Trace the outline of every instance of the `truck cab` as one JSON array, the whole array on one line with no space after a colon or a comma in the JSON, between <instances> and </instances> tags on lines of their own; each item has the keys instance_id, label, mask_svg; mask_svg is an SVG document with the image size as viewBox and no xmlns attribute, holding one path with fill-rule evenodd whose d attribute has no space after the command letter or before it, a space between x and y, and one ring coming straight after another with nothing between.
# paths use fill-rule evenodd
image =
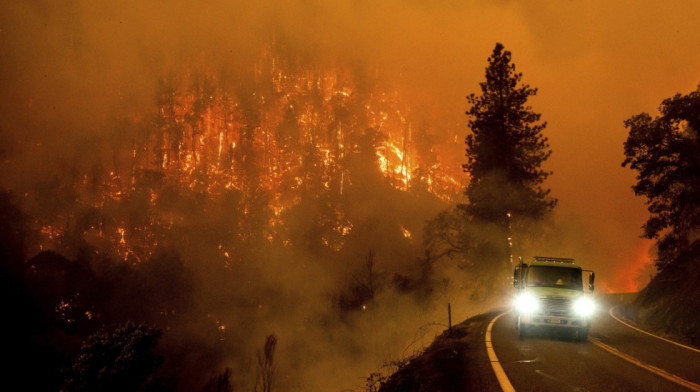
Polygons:
<instances>
[{"instance_id":1,"label":"truck cab","mask_svg":"<svg viewBox=\"0 0 700 392\"><path fill-rule=\"evenodd\" d=\"M514 270L514 286L517 290L517 294L514 304L514 310L516 329L521 339L525 337L529 328L541 326L567 329L574 333L578 340L585 341L588 335L595 306L589 295L594 289L595 275L593 271L583 269L570 258L546 257L536 256L530 264L524 264L521 260ZM588 274L588 292L584 292L583 281L584 274Z\"/></svg>"}]
</instances>

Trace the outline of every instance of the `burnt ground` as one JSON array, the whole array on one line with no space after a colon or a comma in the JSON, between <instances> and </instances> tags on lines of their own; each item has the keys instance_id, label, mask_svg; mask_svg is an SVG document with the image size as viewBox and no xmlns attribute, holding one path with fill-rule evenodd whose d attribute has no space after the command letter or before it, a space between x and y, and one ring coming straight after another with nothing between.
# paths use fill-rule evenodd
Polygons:
<instances>
[{"instance_id":1,"label":"burnt ground","mask_svg":"<svg viewBox=\"0 0 700 392\"><path fill-rule=\"evenodd\" d=\"M499 313L494 311L475 316L453 327L451 336L446 330L420 355L407 362L382 385L379 391L384 392L454 392L500 390L499 385L489 362L485 346L485 332L489 322Z\"/></svg>"}]
</instances>

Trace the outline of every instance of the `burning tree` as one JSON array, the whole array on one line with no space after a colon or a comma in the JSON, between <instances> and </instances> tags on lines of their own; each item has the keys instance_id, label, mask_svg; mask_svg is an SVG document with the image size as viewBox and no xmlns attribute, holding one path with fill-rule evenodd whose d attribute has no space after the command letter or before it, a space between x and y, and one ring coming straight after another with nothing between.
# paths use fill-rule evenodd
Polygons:
<instances>
[{"instance_id":1,"label":"burning tree","mask_svg":"<svg viewBox=\"0 0 700 392\"><path fill-rule=\"evenodd\" d=\"M429 273L410 269L420 246L414 241L424 221L459 193L464 185L454 178L462 171L457 159L452 160L440 152L456 150L458 143L451 129L440 130L406 102L400 94L369 80L358 81L358 75L341 65L322 68L293 65L266 49L255 68L232 83L206 69L187 69L159 78L151 105L115 117L82 146L67 143L65 165L55 165L24 195L30 215L40 234L38 247L62 256L35 260L34 280L59 267L85 266L92 284L48 298L49 313L58 313L55 330L76 329L84 336L103 323L131 320L153 322L169 334L180 332L185 319L195 320L209 335L202 339L220 351L241 344L240 337L250 334L257 321L266 321L268 305L291 302L276 287L297 284L320 271L337 286L312 288L335 304L347 292L364 300L347 307L330 307L324 311L349 313L365 309L364 292L354 292L341 283L350 279L369 248L374 250L386 284L369 283L370 297L397 287L404 291ZM216 298L203 305L193 298ZM280 266L297 273L279 274ZM92 296L94 287L105 288Z\"/></svg>"},{"instance_id":2,"label":"burning tree","mask_svg":"<svg viewBox=\"0 0 700 392\"><path fill-rule=\"evenodd\" d=\"M157 245L168 241L168 233L189 226L193 211L226 211L217 234L221 256L228 264L242 248L262 243L319 243L333 251L340 250L353 225L344 211L348 189L363 182L369 173L378 172L377 182L403 192L419 189L448 202L462 186L455 178L459 167L439 157L439 146L451 143L449 135L440 140L428 136L428 126L414 127L414 123L425 120L413 117L409 106L396 91L382 89L345 68L311 69L285 61L272 46L265 48L253 70L236 85L228 85L206 69L191 69L183 73L171 73L159 79L153 107L118 121L111 133L87 154L78 154L82 161L73 168L68 181L47 182L36 194L66 194L64 198L36 201L43 248L63 251L80 246L84 242L116 253L123 261L138 262L148 259ZM316 210L312 239L294 232L288 221L298 214L299 206ZM44 207L64 200L67 208ZM57 178L65 177L66 173L56 173Z\"/></svg>"}]
</instances>

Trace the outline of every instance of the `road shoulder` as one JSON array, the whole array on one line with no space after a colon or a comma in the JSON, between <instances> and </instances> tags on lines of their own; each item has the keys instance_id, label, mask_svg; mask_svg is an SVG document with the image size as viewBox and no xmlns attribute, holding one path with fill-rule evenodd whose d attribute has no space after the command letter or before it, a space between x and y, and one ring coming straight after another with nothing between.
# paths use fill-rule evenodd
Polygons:
<instances>
[{"instance_id":1,"label":"road shoulder","mask_svg":"<svg viewBox=\"0 0 700 392\"><path fill-rule=\"evenodd\" d=\"M386 392L414 392L422 391L445 392L486 391L499 391L500 387L491 367L484 343L486 329L489 322L502 311L495 311L475 316L453 327L451 337L446 330L420 355L410 361L398 371L391 376L379 391Z\"/></svg>"}]
</instances>

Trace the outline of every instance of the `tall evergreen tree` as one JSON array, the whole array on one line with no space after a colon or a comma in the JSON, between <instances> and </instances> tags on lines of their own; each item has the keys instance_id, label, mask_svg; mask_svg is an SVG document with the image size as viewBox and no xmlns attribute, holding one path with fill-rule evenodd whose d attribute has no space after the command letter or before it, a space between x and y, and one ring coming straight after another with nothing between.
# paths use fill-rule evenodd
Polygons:
<instances>
[{"instance_id":1,"label":"tall evergreen tree","mask_svg":"<svg viewBox=\"0 0 700 392\"><path fill-rule=\"evenodd\" d=\"M470 176L470 181L466 189L469 203L461 207L473 224L483 227L468 258L477 263L491 280L500 274L512 261L513 251L522 252L520 246L531 234L532 222L545 216L556 204L556 200L549 197L550 190L542 188L542 183L551 173L542 169L541 165L551 154L547 140L542 134L546 125L527 103L529 97L536 95L537 90L521 82L522 74L516 72L515 65L511 63L511 52L504 50L503 44L497 43L488 62L485 81L480 83L481 95L470 94L467 99L471 107L466 113L470 118L469 126L473 132L466 137L466 155L469 161L462 167Z\"/></svg>"},{"instance_id":2,"label":"tall evergreen tree","mask_svg":"<svg viewBox=\"0 0 700 392\"><path fill-rule=\"evenodd\" d=\"M469 201L468 211L476 218L495 223L507 224L509 212L515 217L540 218L555 206L556 200L549 197L550 191L543 189L541 185L551 172L544 171L540 166L551 154L547 138L541 134L547 124L540 121L540 114L536 113L526 104L529 97L536 95L537 91L526 84L521 84L522 74L515 71L515 65L511 63L511 53L504 50L503 44L497 43L486 67L486 81L480 84L482 95L470 94L467 99L471 107L466 114L470 117L469 126L473 132L466 137L466 155L469 161L463 167L471 177L466 191Z\"/></svg>"}]
</instances>

